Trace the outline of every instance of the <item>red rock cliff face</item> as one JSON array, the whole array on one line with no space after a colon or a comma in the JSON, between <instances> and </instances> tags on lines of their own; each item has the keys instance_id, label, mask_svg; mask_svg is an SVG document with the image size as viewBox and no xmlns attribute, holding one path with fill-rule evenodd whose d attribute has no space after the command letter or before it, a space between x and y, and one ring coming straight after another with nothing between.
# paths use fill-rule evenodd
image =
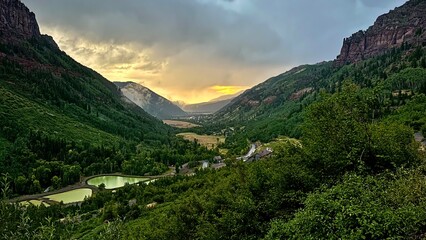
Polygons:
<instances>
[{"instance_id":1,"label":"red rock cliff face","mask_svg":"<svg viewBox=\"0 0 426 240\"><path fill-rule=\"evenodd\" d=\"M21 38L26 39L40 36L39 26L38 25L34 13L29 11L29 9L19 0L0 0L0 35L2 39L10 37L17 38Z\"/></svg>"},{"instance_id":2,"label":"red rock cliff face","mask_svg":"<svg viewBox=\"0 0 426 240\"><path fill-rule=\"evenodd\" d=\"M402 6L379 17L373 25L365 31L360 31L345 39L340 54L335 61L337 65L342 65L348 63L353 63L372 57L377 56L393 48L398 47L405 43L416 45L426 44L426 0L410 0Z\"/></svg>"}]
</instances>

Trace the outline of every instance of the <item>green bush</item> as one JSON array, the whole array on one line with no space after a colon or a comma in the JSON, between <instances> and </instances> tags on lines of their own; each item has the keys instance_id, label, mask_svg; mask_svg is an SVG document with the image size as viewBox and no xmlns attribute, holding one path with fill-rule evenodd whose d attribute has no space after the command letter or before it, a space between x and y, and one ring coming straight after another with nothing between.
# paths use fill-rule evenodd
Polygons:
<instances>
[{"instance_id":1,"label":"green bush","mask_svg":"<svg viewBox=\"0 0 426 240\"><path fill-rule=\"evenodd\" d=\"M404 239L410 236L421 235L426 224L426 192L421 190L426 185L426 180L423 175L415 172L406 172L395 175L391 175L377 178L371 176L365 177L354 175L349 175L345 177L343 182L329 189L324 189L309 196L305 203L305 207L295 215L293 219L287 222L279 220L273 222L266 239L395 239Z\"/></svg>"}]
</instances>

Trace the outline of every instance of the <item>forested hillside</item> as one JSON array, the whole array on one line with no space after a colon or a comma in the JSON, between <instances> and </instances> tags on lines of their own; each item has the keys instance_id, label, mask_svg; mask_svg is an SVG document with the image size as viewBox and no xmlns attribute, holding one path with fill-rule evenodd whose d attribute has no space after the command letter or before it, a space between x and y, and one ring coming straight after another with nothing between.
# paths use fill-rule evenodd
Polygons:
<instances>
[{"instance_id":1,"label":"forested hillside","mask_svg":"<svg viewBox=\"0 0 426 240\"><path fill-rule=\"evenodd\" d=\"M1 0L2 19L0 31L0 174L6 174L12 183L7 194L10 197L17 194L38 193L52 185L54 178L60 180L56 187L66 186L80 180L80 176L124 171L142 175L146 173L159 174L167 170L169 165L178 163L183 164L186 158L198 153L202 157L215 155L205 149L174 137L172 129L148 114L123 96L117 87L99 74L75 61L65 53L61 51L51 37L39 33L37 23L33 14L18 0L9 1ZM150 157L143 168L132 159L138 154ZM19 22L29 24L22 27ZM123 169L123 163L127 168Z\"/></svg>"},{"instance_id":2,"label":"forested hillside","mask_svg":"<svg viewBox=\"0 0 426 240\"><path fill-rule=\"evenodd\" d=\"M424 70L426 66L425 47L426 38L424 32L426 25L426 20L423 13L426 5L425 1L408 1L407 3L385 15L380 16L373 26L365 32L361 31L364 37L362 40L358 33L349 38L344 40L341 53L336 60L312 65L303 65L270 79L247 91L235 99L227 106L214 115L211 130L218 131L226 126L233 126L235 130L227 140L228 146L238 153L245 148L246 140L267 142L280 135L284 135L298 138L302 136L301 124L304 118L305 107L318 100L318 94L322 91L333 93L341 91L342 84L346 81L352 82L363 88L369 88L383 94L390 110L399 105L404 104L404 100L413 93L425 93ZM367 49L361 48L364 42Z\"/></svg>"}]
</instances>

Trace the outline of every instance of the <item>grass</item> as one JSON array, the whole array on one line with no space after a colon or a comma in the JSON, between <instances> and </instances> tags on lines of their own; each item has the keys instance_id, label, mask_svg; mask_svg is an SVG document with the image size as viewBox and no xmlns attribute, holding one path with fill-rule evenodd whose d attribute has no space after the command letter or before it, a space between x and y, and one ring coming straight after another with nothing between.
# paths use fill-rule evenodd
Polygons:
<instances>
[{"instance_id":1,"label":"grass","mask_svg":"<svg viewBox=\"0 0 426 240\"><path fill-rule=\"evenodd\" d=\"M163 122L168 125L172 126L172 127L184 129L189 128L200 127L200 125L194 124L189 122L173 120L164 120Z\"/></svg>"},{"instance_id":2,"label":"grass","mask_svg":"<svg viewBox=\"0 0 426 240\"><path fill-rule=\"evenodd\" d=\"M217 147L218 144L221 143L225 142L225 137L223 136L203 135L199 135L195 133L179 133L181 134L177 134L177 136L180 136L187 140L192 141L197 140L201 145L205 146L209 149L213 149L213 148Z\"/></svg>"},{"instance_id":3,"label":"grass","mask_svg":"<svg viewBox=\"0 0 426 240\"><path fill-rule=\"evenodd\" d=\"M267 148L275 149L279 149L287 144L290 144L297 147L302 147L301 143L300 141L296 139L283 136L279 136L279 137L275 139L270 142L263 145L257 150L260 151L261 151Z\"/></svg>"},{"instance_id":4,"label":"grass","mask_svg":"<svg viewBox=\"0 0 426 240\"><path fill-rule=\"evenodd\" d=\"M0 87L0 100L3 102L0 105L0 120L6 120L13 123L13 124L21 129L29 129L42 131L58 137L79 142L89 142L100 145L102 143L113 144L120 139L116 136L105 132L71 118L54 109L12 93L4 88ZM0 149L3 142L0 138Z\"/></svg>"}]
</instances>

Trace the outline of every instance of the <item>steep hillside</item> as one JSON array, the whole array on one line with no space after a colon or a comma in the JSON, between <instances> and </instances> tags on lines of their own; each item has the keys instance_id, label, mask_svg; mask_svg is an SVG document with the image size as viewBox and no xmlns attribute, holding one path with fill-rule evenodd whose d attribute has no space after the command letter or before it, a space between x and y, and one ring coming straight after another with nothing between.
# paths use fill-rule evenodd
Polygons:
<instances>
[{"instance_id":1,"label":"steep hillside","mask_svg":"<svg viewBox=\"0 0 426 240\"><path fill-rule=\"evenodd\" d=\"M153 116L162 119L169 119L175 117L187 116L187 113L171 102L165 98L161 96L149 89L139 84L132 82L114 82L120 89L124 96L125 96L137 105Z\"/></svg>"},{"instance_id":2,"label":"steep hillside","mask_svg":"<svg viewBox=\"0 0 426 240\"><path fill-rule=\"evenodd\" d=\"M218 111L224 107L231 102L233 98L228 99L216 101L212 101L194 104L191 104L183 106L183 108L186 112L193 113L204 113L208 114L210 113L214 113Z\"/></svg>"},{"instance_id":3,"label":"steep hillside","mask_svg":"<svg viewBox=\"0 0 426 240\"><path fill-rule=\"evenodd\" d=\"M333 63L329 63L325 62L312 65L299 66L287 72L267 80L247 91L235 99L228 106L217 113L218 119L223 118L227 120L236 120L251 119L261 115L268 114L270 109L273 109L287 101L296 100L307 94L322 87L320 80L324 80L338 70L341 65L345 63L352 63L381 55L393 49L398 49L402 48L404 51L421 47L426 45L426 1L418 0L412 0L390 12L379 17L374 24L366 31L361 31L344 40L341 53Z\"/></svg>"},{"instance_id":4,"label":"steep hillside","mask_svg":"<svg viewBox=\"0 0 426 240\"><path fill-rule=\"evenodd\" d=\"M210 114L214 113L218 111L227 105L235 98L241 94L243 92L237 92L239 93L228 95L224 95L211 100L207 102L198 103L194 104L181 104L182 109L189 113L193 113Z\"/></svg>"},{"instance_id":5,"label":"steep hillside","mask_svg":"<svg viewBox=\"0 0 426 240\"><path fill-rule=\"evenodd\" d=\"M94 71L80 64L59 49L51 37L40 34L35 17L19 0L0 0L0 158L0 175L5 174L13 182L7 194L12 196L40 192L54 184L55 188L68 186L80 180L81 175L117 172L134 173L142 175L147 173L160 174L168 169L167 166L189 158L184 154L198 151L198 157L216 154L201 147L177 138L172 133L172 129L147 113L124 96L115 85ZM132 161L137 153L150 160L142 165L137 161ZM176 147L182 150L178 154ZM190 148L194 151L185 150Z\"/></svg>"},{"instance_id":6,"label":"steep hillside","mask_svg":"<svg viewBox=\"0 0 426 240\"><path fill-rule=\"evenodd\" d=\"M404 41L398 41L398 45L386 44L371 45L372 49L377 49L364 54L362 58L347 58L344 63L356 62L353 64L342 66L342 55L334 61L320 63L313 65L303 65L268 80L246 91L217 113L207 122L215 122L211 127L217 131L228 125L234 126L235 132L228 137L228 142L239 142L246 145L246 139L268 141L279 135L287 135L295 137L300 137L302 133L301 125L306 107L318 100L320 91L332 93L340 91L344 82L349 81L356 83L362 87L373 88L381 86L389 92L403 90L408 88L413 91L424 92L424 83L421 76L425 73L418 70L426 66L425 46L426 36L423 31L424 12L426 8L425 1L408 1L406 4L378 18L375 24L365 33L369 36L385 36L389 35L388 29L399 29L403 32L418 29L417 34L411 35L405 33ZM408 75L416 76L420 74L419 80L410 84L395 84L400 81L399 74L404 69ZM344 48L350 40L345 40ZM392 95L397 97L397 92Z\"/></svg>"},{"instance_id":7,"label":"steep hillside","mask_svg":"<svg viewBox=\"0 0 426 240\"><path fill-rule=\"evenodd\" d=\"M67 134L60 134L67 129L73 132L73 128L63 126L62 131L52 130L49 125L45 125L53 115L59 117L63 116L103 132L125 138L142 139L148 135L159 135L167 133L167 127L150 116L133 104L123 101L121 93L117 90L116 86L92 70L79 64L59 49L51 37L40 34L38 26L34 15L19 0L1 0L0 51L0 73L1 77L0 86L4 100L0 103L2 109L0 117L3 124L3 129L7 127L18 133L27 129L38 130L42 129L48 133L57 132L59 136L67 137ZM26 101L36 108L47 109L52 114L31 114L39 121L23 121L18 123L11 119L18 119L22 117L22 106L16 105L18 101L8 101L13 98ZM78 133L72 140L85 141L84 136L78 137ZM74 128L78 129L76 124Z\"/></svg>"},{"instance_id":8,"label":"steep hillside","mask_svg":"<svg viewBox=\"0 0 426 240\"><path fill-rule=\"evenodd\" d=\"M246 91L242 94L234 99L225 107L215 114L218 119L222 119L226 121L249 121L258 117L270 113L267 112L281 105L289 100L297 100L310 93L315 89L318 88L317 84L319 80L332 73L332 62L325 62L314 65L303 65L295 68L287 72L272 78Z\"/></svg>"}]
</instances>

